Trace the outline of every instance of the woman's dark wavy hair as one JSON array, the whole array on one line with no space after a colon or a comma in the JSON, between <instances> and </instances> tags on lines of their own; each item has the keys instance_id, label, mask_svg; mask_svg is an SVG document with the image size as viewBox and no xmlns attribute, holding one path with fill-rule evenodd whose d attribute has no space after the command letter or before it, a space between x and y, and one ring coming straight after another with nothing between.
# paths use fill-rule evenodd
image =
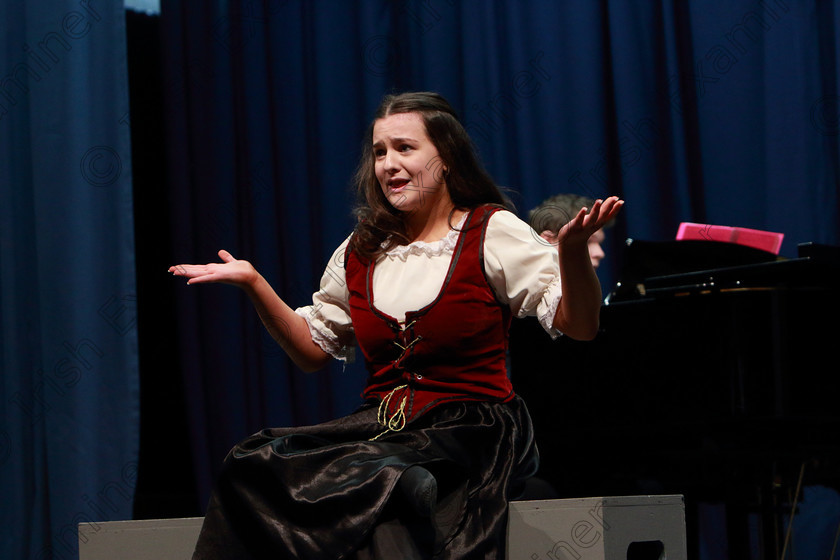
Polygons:
<instances>
[{"instance_id":1,"label":"woman's dark wavy hair","mask_svg":"<svg viewBox=\"0 0 840 560\"><path fill-rule=\"evenodd\" d=\"M456 209L468 210L484 204L491 204L512 209L512 205L481 164L471 140L450 104L439 94L431 92L410 92L388 95L383 98L366 133L362 147L362 155L354 180L358 200L356 211L358 222L355 232L353 247L363 258L372 260L395 246L409 243L404 220L400 212L390 204L382 191L374 171L375 158L372 145L373 128L376 120L398 113L418 113L422 117L428 137L437 149L441 160L431 172L438 172L446 168L446 184L451 199Z\"/></svg>"}]
</instances>

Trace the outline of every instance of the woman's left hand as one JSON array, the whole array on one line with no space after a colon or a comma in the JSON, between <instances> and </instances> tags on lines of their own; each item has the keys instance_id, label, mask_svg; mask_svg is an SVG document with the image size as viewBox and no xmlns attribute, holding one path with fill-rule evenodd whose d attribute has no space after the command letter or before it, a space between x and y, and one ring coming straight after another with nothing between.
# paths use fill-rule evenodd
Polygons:
<instances>
[{"instance_id":1,"label":"woman's left hand","mask_svg":"<svg viewBox=\"0 0 840 560\"><path fill-rule=\"evenodd\" d=\"M618 214L625 202L617 197L612 196L603 201L599 199L594 202L591 209L581 208L577 215L560 229L554 241L560 246L580 244L585 246L591 236L603 227Z\"/></svg>"}]
</instances>

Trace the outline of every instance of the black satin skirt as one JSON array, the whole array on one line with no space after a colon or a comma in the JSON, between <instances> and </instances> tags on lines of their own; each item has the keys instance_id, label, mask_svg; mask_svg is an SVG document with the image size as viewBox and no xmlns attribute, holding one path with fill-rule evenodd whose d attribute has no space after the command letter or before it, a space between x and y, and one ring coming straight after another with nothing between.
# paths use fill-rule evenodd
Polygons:
<instances>
[{"instance_id":1,"label":"black satin skirt","mask_svg":"<svg viewBox=\"0 0 840 560\"><path fill-rule=\"evenodd\" d=\"M262 559L347 559L368 560L381 558L504 559L508 501L518 498L526 480L536 472L538 459L530 418L522 400L517 397L508 403L458 402L438 406L397 432L382 433L375 406L365 407L346 417L314 426L265 430L244 440L228 454L207 511L193 560ZM433 474L438 484L438 505L431 516L417 514L398 485L402 474L413 465L421 465Z\"/></svg>"}]
</instances>

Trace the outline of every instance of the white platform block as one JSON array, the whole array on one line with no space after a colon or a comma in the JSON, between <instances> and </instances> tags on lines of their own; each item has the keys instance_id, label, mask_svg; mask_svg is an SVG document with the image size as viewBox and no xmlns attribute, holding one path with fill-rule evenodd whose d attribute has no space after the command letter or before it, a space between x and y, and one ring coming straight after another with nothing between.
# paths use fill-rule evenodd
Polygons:
<instances>
[{"instance_id":1,"label":"white platform block","mask_svg":"<svg viewBox=\"0 0 840 560\"><path fill-rule=\"evenodd\" d=\"M511 502L509 514L507 556L509 560L687 560L684 498L678 495L659 496L639 496L605 497Z\"/></svg>"},{"instance_id":2,"label":"white platform block","mask_svg":"<svg viewBox=\"0 0 840 560\"><path fill-rule=\"evenodd\" d=\"M83 523L78 526L80 560L190 560L196 544L203 520L203 517L189 518Z\"/></svg>"},{"instance_id":3,"label":"white platform block","mask_svg":"<svg viewBox=\"0 0 840 560\"><path fill-rule=\"evenodd\" d=\"M508 560L687 560L683 496L656 496L603 497L510 502L507 553ZM201 517L189 518L87 523L79 524L79 560L190 560L203 521Z\"/></svg>"}]
</instances>

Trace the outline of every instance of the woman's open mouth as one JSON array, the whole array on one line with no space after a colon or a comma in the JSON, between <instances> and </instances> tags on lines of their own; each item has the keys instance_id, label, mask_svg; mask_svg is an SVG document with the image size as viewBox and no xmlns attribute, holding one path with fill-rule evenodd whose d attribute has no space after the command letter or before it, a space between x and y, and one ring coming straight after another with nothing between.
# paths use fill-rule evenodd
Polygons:
<instances>
[{"instance_id":1,"label":"woman's open mouth","mask_svg":"<svg viewBox=\"0 0 840 560\"><path fill-rule=\"evenodd\" d=\"M387 181L387 185L390 190L394 192L398 192L402 190L406 186L410 183L410 180L406 178L392 178Z\"/></svg>"}]
</instances>

